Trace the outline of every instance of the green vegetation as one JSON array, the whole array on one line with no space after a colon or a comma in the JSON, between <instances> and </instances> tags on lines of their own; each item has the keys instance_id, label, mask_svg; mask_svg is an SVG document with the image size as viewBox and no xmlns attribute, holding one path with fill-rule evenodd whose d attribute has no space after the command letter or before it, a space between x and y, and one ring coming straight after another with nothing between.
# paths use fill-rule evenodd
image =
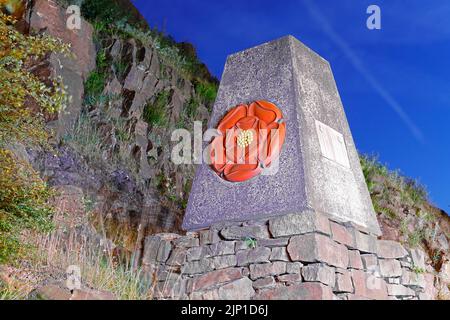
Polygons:
<instances>
[{"instance_id":1,"label":"green vegetation","mask_svg":"<svg viewBox=\"0 0 450 320\"><path fill-rule=\"evenodd\" d=\"M14 19L0 12L0 167L0 263L11 262L26 253L28 247L24 245L21 236L27 230L36 230L40 232L47 232L52 229L51 217L52 209L48 204L49 199L52 194L51 190L40 178L29 163L17 157L8 147L16 143L24 145L46 145L48 134L44 127L44 114L51 114L65 107L69 99L61 79L49 79L52 84L48 85L32 74L33 61L38 61L49 51L69 55L69 46L64 44L59 40L46 35L32 36L21 34L14 27L15 23ZM30 102L40 108L39 112L31 111Z\"/></svg>"},{"instance_id":2,"label":"green vegetation","mask_svg":"<svg viewBox=\"0 0 450 320\"><path fill-rule=\"evenodd\" d=\"M25 248L21 242L20 236L22 231L28 229L43 232L51 231L53 226L51 222L52 208L48 205L48 201L51 195L51 191L27 162L17 158L10 150L0 149L0 264L13 260L23 254Z\"/></svg>"},{"instance_id":3,"label":"green vegetation","mask_svg":"<svg viewBox=\"0 0 450 320\"><path fill-rule=\"evenodd\" d=\"M412 270L414 273L419 274L423 274L427 271L425 270L424 269L417 266L413 265Z\"/></svg>"},{"instance_id":4,"label":"green vegetation","mask_svg":"<svg viewBox=\"0 0 450 320\"><path fill-rule=\"evenodd\" d=\"M155 29L150 29L144 21L140 21L122 8L115 1L107 0L85 0L81 8L82 15L93 24L98 36L102 37L102 35L117 36L124 38L132 38L139 41L144 45L149 45L155 48L158 52L160 57L165 64L177 70L191 80L198 79L204 82L210 82L217 85L217 79L211 76L206 66L198 60L194 50L190 48L186 50L186 45L177 43L173 38Z\"/></svg>"},{"instance_id":5,"label":"green vegetation","mask_svg":"<svg viewBox=\"0 0 450 320\"><path fill-rule=\"evenodd\" d=\"M100 133L95 124L89 116L83 113L82 113L78 119L71 132L64 137L64 141L73 147L81 154L85 157L87 161L91 163L100 161L101 159L103 148L102 146L103 140Z\"/></svg>"},{"instance_id":6,"label":"green vegetation","mask_svg":"<svg viewBox=\"0 0 450 320\"><path fill-rule=\"evenodd\" d=\"M65 107L68 101L66 90L60 79L49 79L53 82L49 87L30 72L30 62L39 60L49 51L69 54L69 47L58 40L49 36L27 36L20 33L14 28L15 21L10 17L0 12L0 102L0 145L4 145L15 139L23 142L42 143L46 141L47 136L43 124L43 114L53 113ZM37 117L27 106L26 101L31 98L41 109Z\"/></svg>"},{"instance_id":7,"label":"green vegetation","mask_svg":"<svg viewBox=\"0 0 450 320\"><path fill-rule=\"evenodd\" d=\"M143 115L143 119L150 125L157 127L161 127L167 125L168 121L166 112L166 108L169 102L170 94L170 90L165 90L156 94L155 98L153 103L147 103L144 108Z\"/></svg>"},{"instance_id":8,"label":"green vegetation","mask_svg":"<svg viewBox=\"0 0 450 320\"><path fill-rule=\"evenodd\" d=\"M218 86L217 83L205 82L198 82L195 86L195 90L204 103L210 104L214 103L217 95Z\"/></svg>"},{"instance_id":9,"label":"green vegetation","mask_svg":"<svg viewBox=\"0 0 450 320\"><path fill-rule=\"evenodd\" d=\"M193 97L191 97L191 98L186 105L184 109L184 111L187 117L191 119L194 119L197 115L198 108L200 105L200 104L199 100Z\"/></svg>"},{"instance_id":10,"label":"green vegetation","mask_svg":"<svg viewBox=\"0 0 450 320\"><path fill-rule=\"evenodd\" d=\"M254 238L250 237L246 237L244 240L248 248L252 248L253 249L257 247L257 240Z\"/></svg>"},{"instance_id":11,"label":"green vegetation","mask_svg":"<svg viewBox=\"0 0 450 320\"><path fill-rule=\"evenodd\" d=\"M391 171L384 165L380 163L376 157L371 156L361 155L360 160L363 173L376 210L393 219L397 217L397 215L391 206L388 205L395 201L391 198L393 194L400 194L402 205L408 205L413 209L415 209L417 214L421 214L420 206L427 201L427 193L425 187L423 186L415 180L403 176L397 171Z\"/></svg>"},{"instance_id":12,"label":"green vegetation","mask_svg":"<svg viewBox=\"0 0 450 320\"><path fill-rule=\"evenodd\" d=\"M397 225L400 231L409 247L417 247L433 238L431 225L435 222L436 217L428 212L425 205L427 202L427 193L425 187L416 181L403 176L397 171L392 171L378 161L376 157L362 155L360 158L362 168L371 196L375 211L390 220L393 225Z\"/></svg>"},{"instance_id":13,"label":"green vegetation","mask_svg":"<svg viewBox=\"0 0 450 320\"><path fill-rule=\"evenodd\" d=\"M92 71L89 75L84 85L85 95L85 104L101 103L100 99L102 99L101 95L105 86L108 75L109 64L104 50L100 50L97 54L96 61L96 70Z\"/></svg>"}]
</instances>

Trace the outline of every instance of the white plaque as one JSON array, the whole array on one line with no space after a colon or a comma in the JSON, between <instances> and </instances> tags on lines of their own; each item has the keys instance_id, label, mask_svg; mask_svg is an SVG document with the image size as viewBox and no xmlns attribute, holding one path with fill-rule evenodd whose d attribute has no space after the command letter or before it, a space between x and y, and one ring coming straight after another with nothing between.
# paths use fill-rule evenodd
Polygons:
<instances>
[{"instance_id":1,"label":"white plaque","mask_svg":"<svg viewBox=\"0 0 450 320\"><path fill-rule=\"evenodd\" d=\"M327 158L345 167L350 168L349 160L347 151L343 135L337 131L321 122L316 120L316 129L318 134L322 155Z\"/></svg>"}]
</instances>

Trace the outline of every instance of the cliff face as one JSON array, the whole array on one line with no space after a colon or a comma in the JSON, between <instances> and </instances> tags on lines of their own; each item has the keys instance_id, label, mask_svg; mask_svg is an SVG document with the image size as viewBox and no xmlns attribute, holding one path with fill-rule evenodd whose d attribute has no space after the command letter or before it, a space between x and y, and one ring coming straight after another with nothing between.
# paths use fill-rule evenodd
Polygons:
<instances>
[{"instance_id":1,"label":"cliff face","mask_svg":"<svg viewBox=\"0 0 450 320\"><path fill-rule=\"evenodd\" d=\"M81 29L72 31L66 29L65 24L67 16L63 7L51 6L48 1L35 0L30 7L28 17L30 29L56 36L71 44L75 56L71 59L51 55L41 69L53 74L62 75L72 97L71 105L48 124L58 133L53 142L57 152L45 153L37 150L31 151L34 162L52 186L75 186L82 189L85 197L92 203L92 211L106 220L105 225L131 231L133 240L137 237L136 230L141 230L141 235L161 231L180 231L180 225L194 172L194 165L175 166L170 159L172 143L170 138L173 130L184 127L192 132L194 121L208 122L212 99L204 94L204 88L208 88L214 93L216 82L210 75L205 76L205 68L201 68L199 73L188 72L173 59L160 53L155 46L161 47L162 36L125 24L110 26L99 21L93 26L83 19ZM191 58L196 55L191 44L170 44L171 55L182 55L189 47ZM118 1L119 7L134 6L126 1ZM132 20L142 26L139 15L133 14Z\"/></svg>"}]
</instances>

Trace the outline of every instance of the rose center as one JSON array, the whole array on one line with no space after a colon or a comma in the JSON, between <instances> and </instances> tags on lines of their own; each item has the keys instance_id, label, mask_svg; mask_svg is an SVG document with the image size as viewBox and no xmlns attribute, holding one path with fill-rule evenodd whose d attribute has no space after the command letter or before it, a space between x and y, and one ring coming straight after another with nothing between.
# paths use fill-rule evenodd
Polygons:
<instances>
[{"instance_id":1,"label":"rose center","mask_svg":"<svg viewBox=\"0 0 450 320\"><path fill-rule=\"evenodd\" d=\"M237 140L237 142L239 147L244 148L250 145L253 141L253 134L252 130L244 130L238 135Z\"/></svg>"}]
</instances>

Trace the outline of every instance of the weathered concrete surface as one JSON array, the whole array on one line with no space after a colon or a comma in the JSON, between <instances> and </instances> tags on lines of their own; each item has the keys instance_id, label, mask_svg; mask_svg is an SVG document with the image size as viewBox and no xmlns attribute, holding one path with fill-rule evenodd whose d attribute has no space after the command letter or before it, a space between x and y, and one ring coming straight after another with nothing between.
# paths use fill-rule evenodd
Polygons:
<instances>
[{"instance_id":1,"label":"weathered concrete surface","mask_svg":"<svg viewBox=\"0 0 450 320\"><path fill-rule=\"evenodd\" d=\"M232 55L228 57L209 127L213 129L229 109L240 103L245 103L257 100L266 100L274 103L282 110L286 123L286 139L280 157L278 173L271 175L261 175L248 181L236 184L224 181L213 172L207 164L200 165L194 181L183 226L187 230L200 229L221 221L242 221L289 214L300 214L311 209L333 216L342 221L351 221L375 234L380 234L379 228L360 166L358 157L329 63L291 36L288 36ZM317 121L329 127L341 135L339 161L330 160L323 155L317 130Z\"/></svg>"}]
</instances>

